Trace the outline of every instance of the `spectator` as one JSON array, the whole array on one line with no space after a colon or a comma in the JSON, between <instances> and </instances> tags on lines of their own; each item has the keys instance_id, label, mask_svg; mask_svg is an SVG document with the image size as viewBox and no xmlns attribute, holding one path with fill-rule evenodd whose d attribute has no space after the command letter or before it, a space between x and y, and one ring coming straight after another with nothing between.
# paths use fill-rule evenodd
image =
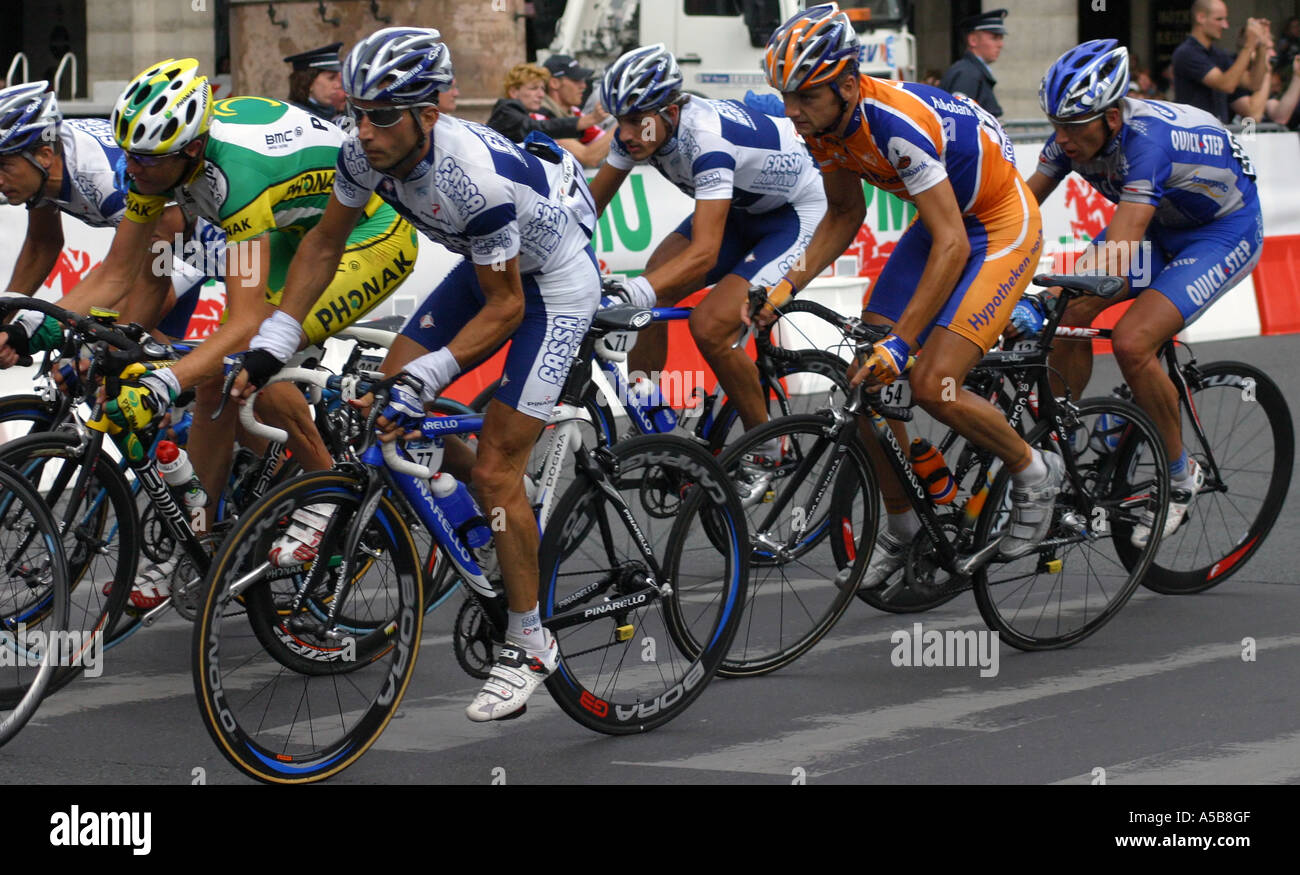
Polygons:
<instances>
[{"instance_id":1,"label":"spectator","mask_svg":"<svg viewBox=\"0 0 1300 875\"><path fill-rule=\"evenodd\" d=\"M597 123L604 115L589 114L558 117L544 106L547 82L551 75L543 66L526 63L514 66L507 74L504 89L506 95L494 105L487 124L515 142L522 142L530 131L539 130L562 143L567 140L578 141L582 131Z\"/></svg>"},{"instance_id":2,"label":"spectator","mask_svg":"<svg viewBox=\"0 0 1300 875\"><path fill-rule=\"evenodd\" d=\"M581 107L589 78L594 74L594 70L583 67L569 55L557 54L549 57L543 64L551 77L547 82L543 108L557 118L583 115ZM591 168L598 167L608 154L611 140L606 129L598 124L581 131L576 140L562 139L558 143L572 153L584 167ZM609 117L598 104L591 116L602 121Z\"/></svg>"},{"instance_id":3,"label":"spectator","mask_svg":"<svg viewBox=\"0 0 1300 875\"><path fill-rule=\"evenodd\" d=\"M438 100L437 107L440 113L450 114L455 112L457 105L457 100L460 93L454 78L447 89L438 93Z\"/></svg>"},{"instance_id":4,"label":"spectator","mask_svg":"<svg viewBox=\"0 0 1300 875\"><path fill-rule=\"evenodd\" d=\"M1300 54L1297 54L1292 60L1290 81L1278 99L1268 101L1266 109L1269 119L1292 130L1300 129L1300 111L1296 110L1300 102Z\"/></svg>"},{"instance_id":5,"label":"spectator","mask_svg":"<svg viewBox=\"0 0 1300 875\"><path fill-rule=\"evenodd\" d=\"M923 74L921 80L923 84L930 85L934 87L941 87L942 77L942 72L936 68L929 68Z\"/></svg>"},{"instance_id":6,"label":"spectator","mask_svg":"<svg viewBox=\"0 0 1300 875\"><path fill-rule=\"evenodd\" d=\"M1254 90L1240 86L1230 98L1230 109L1234 116L1234 123L1241 123L1248 119L1258 122L1266 119L1266 105L1270 95L1271 78L1269 74L1276 56L1274 52L1271 32L1265 27L1263 41L1255 48L1251 63L1252 72L1261 55L1265 58L1264 65L1265 73ZM1242 27L1238 33L1237 46L1239 52L1244 51L1246 36L1246 28Z\"/></svg>"},{"instance_id":7,"label":"spectator","mask_svg":"<svg viewBox=\"0 0 1300 875\"><path fill-rule=\"evenodd\" d=\"M1290 69L1294 58L1300 55L1300 18L1294 16L1286 20L1281 35L1276 42L1276 49L1278 57L1278 70L1282 71Z\"/></svg>"},{"instance_id":8,"label":"spectator","mask_svg":"<svg viewBox=\"0 0 1300 875\"><path fill-rule=\"evenodd\" d=\"M968 17L960 22L967 48L965 54L953 64L943 76L940 87L954 94L963 94L973 100L995 117L1000 117L1003 112L993 93L993 87L997 82L988 66L996 61L1000 54L1006 32L1003 22L1007 14L1007 9L998 9Z\"/></svg>"},{"instance_id":9,"label":"spectator","mask_svg":"<svg viewBox=\"0 0 1300 875\"><path fill-rule=\"evenodd\" d=\"M324 120L338 122L345 105L345 96L341 85L339 51L343 43L337 42L332 44L285 57L284 62L292 65L289 83L289 102Z\"/></svg>"},{"instance_id":10,"label":"spectator","mask_svg":"<svg viewBox=\"0 0 1300 875\"><path fill-rule=\"evenodd\" d=\"M1164 100L1165 96L1148 69L1144 68L1137 71L1133 81L1136 91L1136 96L1143 99Z\"/></svg>"},{"instance_id":11,"label":"spectator","mask_svg":"<svg viewBox=\"0 0 1300 875\"><path fill-rule=\"evenodd\" d=\"M1192 31L1185 41L1176 48L1172 56L1174 100L1209 112L1225 124L1231 119L1229 94L1235 106L1238 100L1245 100L1243 107L1249 108L1250 96L1265 84L1267 69L1267 47L1272 44L1267 19L1247 19L1241 49L1235 59L1212 44L1224 34L1228 24L1227 6L1220 0L1195 0L1191 8L1193 23ZM1266 50L1257 53L1255 49L1262 44Z\"/></svg>"}]
</instances>

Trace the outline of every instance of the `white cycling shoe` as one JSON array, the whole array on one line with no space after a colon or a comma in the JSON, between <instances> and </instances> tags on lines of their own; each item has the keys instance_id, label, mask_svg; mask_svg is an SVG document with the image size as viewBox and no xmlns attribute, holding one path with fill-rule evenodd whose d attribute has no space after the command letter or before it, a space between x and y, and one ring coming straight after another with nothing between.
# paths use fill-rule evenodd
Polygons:
<instances>
[{"instance_id":1,"label":"white cycling shoe","mask_svg":"<svg viewBox=\"0 0 1300 875\"><path fill-rule=\"evenodd\" d=\"M1171 488L1169 505L1162 537L1167 538L1174 534L1187 516L1196 497L1206 480L1204 469L1193 459L1189 458L1188 464L1192 474L1192 489ZM1154 513L1149 509L1145 509L1131 535L1131 542L1134 547L1145 548L1149 541L1154 521Z\"/></svg>"},{"instance_id":2,"label":"white cycling shoe","mask_svg":"<svg viewBox=\"0 0 1300 875\"><path fill-rule=\"evenodd\" d=\"M522 716L528 699L558 665L558 645L549 630L543 629L547 647L541 652L529 651L509 639L499 648L488 678L466 711L467 718L475 722L510 719Z\"/></svg>"}]
</instances>

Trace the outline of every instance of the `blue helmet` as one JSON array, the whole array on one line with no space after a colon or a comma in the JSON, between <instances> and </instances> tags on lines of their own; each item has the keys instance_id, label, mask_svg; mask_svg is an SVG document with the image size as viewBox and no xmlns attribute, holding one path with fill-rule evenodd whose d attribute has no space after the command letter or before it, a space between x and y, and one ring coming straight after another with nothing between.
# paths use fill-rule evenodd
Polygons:
<instances>
[{"instance_id":1,"label":"blue helmet","mask_svg":"<svg viewBox=\"0 0 1300 875\"><path fill-rule=\"evenodd\" d=\"M660 43L630 51L619 58L606 70L601 83L601 102L607 112L616 117L638 112L657 111L680 101L682 93L683 78L673 54Z\"/></svg>"},{"instance_id":2,"label":"blue helmet","mask_svg":"<svg viewBox=\"0 0 1300 875\"><path fill-rule=\"evenodd\" d=\"M449 50L441 41L439 30L430 28L392 27L377 31L359 42L349 53L342 66L341 73L343 89L350 98L409 106L435 102L437 93L448 88L454 76Z\"/></svg>"},{"instance_id":3,"label":"blue helmet","mask_svg":"<svg viewBox=\"0 0 1300 875\"><path fill-rule=\"evenodd\" d=\"M1095 116L1107 108L1118 103L1127 93L1129 84L1128 50L1113 39L1087 41L1067 51L1049 68L1040 85L1039 93L1040 107L1050 118L1064 120Z\"/></svg>"},{"instance_id":4,"label":"blue helmet","mask_svg":"<svg viewBox=\"0 0 1300 875\"><path fill-rule=\"evenodd\" d=\"M55 97L47 81L37 81L13 86L0 91L0 154L14 154L28 151L44 144L54 144L62 116Z\"/></svg>"}]
</instances>

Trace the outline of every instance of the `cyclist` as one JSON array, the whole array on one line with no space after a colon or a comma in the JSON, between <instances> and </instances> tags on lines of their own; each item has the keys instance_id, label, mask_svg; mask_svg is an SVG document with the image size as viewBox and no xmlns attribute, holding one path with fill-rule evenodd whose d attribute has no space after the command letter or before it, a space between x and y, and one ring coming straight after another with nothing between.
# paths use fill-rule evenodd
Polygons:
<instances>
[{"instance_id":1,"label":"cyclist","mask_svg":"<svg viewBox=\"0 0 1300 875\"><path fill-rule=\"evenodd\" d=\"M410 316L380 370L417 376L424 388L418 395L397 384L379 423L393 440L454 377L512 339L501 386L486 412L471 479L486 509L504 509L505 527L494 536L509 603L508 635L485 684L466 711L473 722L518 717L531 694L558 662L555 638L541 626L538 608L538 529L522 483L529 454L553 408L570 364L600 299L600 278L590 240L597 217L578 162L547 138L527 151L490 128L440 114L436 96L453 81L450 55L437 30L395 27L379 30L355 45L343 63L343 83L357 128L338 156L337 180L323 218L302 241L279 309L261 325L232 394L241 394L245 380L262 385L302 343L299 321L332 275L332 265L373 191L411 218L423 234L464 257ZM313 557L327 518L312 511L272 549L271 560L282 567L308 562Z\"/></svg>"},{"instance_id":2,"label":"cyclist","mask_svg":"<svg viewBox=\"0 0 1300 875\"><path fill-rule=\"evenodd\" d=\"M1114 40L1092 40L1069 50L1050 67L1039 88L1040 105L1054 126L1027 186L1041 204L1072 170L1118 206L1111 221L1079 266L1126 277L1127 289L1114 299L1079 298L1071 302L1061 324L1086 327L1101 312L1124 298L1134 302L1114 328L1112 342L1116 360L1138 404L1151 415L1165 442L1170 461L1171 493L1164 535L1172 534L1186 516L1206 475L1183 449L1177 391L1156 356L1160 347L1254 269L1263 244L1263 222L1252 165L1229 132L1212 115L1191 106L1126 97L1129 83L1128 51ZM1058 344L1051 361L1076 396L1082 393L1092 373L1091 343ZM1018 329L1036 332L1042 321L1041 305L1027 297L1015 320ZM1133 545L1145 546L1150 536L1150 517L1134 528Z\"/></svg>"},{"instance_id":3,"label":"cyclist","mask_svg":"<svg viewBox=\"0 0 1300 875\"><path fill-rule=\"evenodd\" d=\"M764 61L769 82L783 94L786 112L820 164L829 208L808 246L805 265L789 270L768 293L776 307L820 273L854 238L866 213L861 178L916 204L918 217L905 231L872 290L863 317L892 324L893 332L875 346L851 382L890 383L902 373L913 350L922 351L910 375L912 395L924 410L977 445L993 452L1013 471L1013 516L1000 550L1007 559L1029 554L1045 535L1063 476L1061 457L1029 447L992 404L961 388L966 375L996 340L1034 271L1041 247L1041 219L1015 166L1012 146L997 122L974 103L926 85L880 80L857 73L858 39L847 16L832 2L810 8L790 18L771 36ZM880 585L902 565L906 546L921 526L874 437L865 435L879 473L888 518L864 578L864 587ZM905 442L905 432L899 424L894 431Z\"/></svg>"},{"instance_id":4,"label":"cyclist","mask_svg":"<svg viewBox=\"0 0 1300 875\"><path fill-rule=\"evenodd\" d=\"M63 119L55 95L42 80L0 90L0 191L11 204L26 204L28 211L27 231L8 286L9 292L33 296L54 267L64 243L61 213L66 213L93 227L116 227L126 212L126 186L124 153L114 140L109 122L101 119ZM164 271L142 278L151 287L133 299L124 320L155 326L171 337L182 337L206 276L178 259L172 266L180 296L172 295L172 283ZM0 368L14 365L19 356L41 351L60 342L63 334L56 321L30 310L0 329ZM184 224L179 208L170 208L159 234L170 247L175 233L183 230ZM198 230L199 239L215 238L212 245L221 246L220 229L209 226ZM159 323L159 306L167 314Z\"/></svg>"},{"instance_id":5,"label":"cyclist","mask_svg":"<svg viewBox=\"0 0 1300 875\"><path fill-rule=\"evenodd\" d=\"M212 103L210 86L193 58L153 64L131 81L117 101L111 119L114 136L125 151L130 180L125 221L119 227L101 269L78 285L72 296L85 305L113 306L149 268L149 237L168 200L176 200L187 214L199 215L224 227L229 245L226 262L227 307L225 323L192 352L171 366L123 383L120 393L105 404L109 420L119 427L140 429L162 414L184 389L197 388L195 419L205 424L189 433L189 457L212 502L220 495L231 463L236 418L232 409L214 424L208 422L219 402L223 357L245 347L282 292L289 263L304 233L320 220L334 182L334 167L344 135L338 128L286 103L259 97L235 97ZM330 264L328 286L304 315L303 327L311 343L319 343L363 315L401 284L411 272L418 251L415 230L390 207L373 197L341 256ZM302 394L286 385L273 387L261 409L267 419L288 430L290 450L305 470L327 469L332 463ZM131 602L142 609L157 605L168 595L172 563L161 563L142 572Z\"/></svg>"},{"instance_id":6,"label":"cyclist","mask_svg":"<svg viewBox=\"0 0 1300 875\"><path fill-rule=\"evenodd\" d=\"M801 259L827 204L816 168L788 119L769 117L739 102L696 98L682 92L683 78L673 54L660 43L627 52L606 70L601 85L601 102L618 122L608 158L591 182L591 194L602 213L634 166L649 164L696 202L694 212L660 243L650 257L644 273L625 282L623 296L641 307L669 306L703 286L714 286L690 314L690 329L699 349L737 408L746 429L767 422L767 407L755 365L743 349L732 348L742 324L737 315L752 284L771 285ZM628 360L630 370L652 375L663 368L667 357L667 327L654 322L641 332ZM754 463L776 459L781 450L776 440L744 469L741 497L746 504L762 496L771 477L771 467Z\"/></svg>"}]
</instances>

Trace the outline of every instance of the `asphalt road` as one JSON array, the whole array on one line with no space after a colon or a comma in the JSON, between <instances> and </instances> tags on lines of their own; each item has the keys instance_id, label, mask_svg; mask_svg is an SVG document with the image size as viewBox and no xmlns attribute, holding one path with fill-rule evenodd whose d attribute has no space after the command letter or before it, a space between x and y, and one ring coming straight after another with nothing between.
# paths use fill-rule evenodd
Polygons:
<instances>
[{"instance_id":1,"label":"asphalt road","mask_svg":"<svg viewBox=\"0 0 1300 875\"><path fill-rule=\"evenodd\" d=\"M978 667L896 667L891 636L920 622L928 630L984 628L969 594L925 615L888 616L855 602L827 638L802 659L774 675L752 680L716 680L685 715L649 735L621 738L600 737L572 722L540 691L524 718L502 724L471 724L462 712L477 687L454 662L448 643L455 602L427 618L419 664L398 716L370 752L332 784L758 784L957 783L1260 784L1300 782L1300 599L1294 545L1300 542L1300 487L1294 479L1283 514L1262 550L1226 584L1204 594L1174 598L1140 590L1112 623L1077 647L1058 652L1024 653L1002 646L995 675L983 677ZM83 679L46 701L24 732L0 751L0 781L6 784L74 783L211 784L247 781L221 758L198 720L187 654L191 627L174 616L108 653L102 678ZM1198 344L1201 362L1224 358L1248 360L1273 375L1293 404L1300 386L1300 336ZM1091 389L1103 392L1117 381L1105 361Z\"/></svg>"}]
</instances>

